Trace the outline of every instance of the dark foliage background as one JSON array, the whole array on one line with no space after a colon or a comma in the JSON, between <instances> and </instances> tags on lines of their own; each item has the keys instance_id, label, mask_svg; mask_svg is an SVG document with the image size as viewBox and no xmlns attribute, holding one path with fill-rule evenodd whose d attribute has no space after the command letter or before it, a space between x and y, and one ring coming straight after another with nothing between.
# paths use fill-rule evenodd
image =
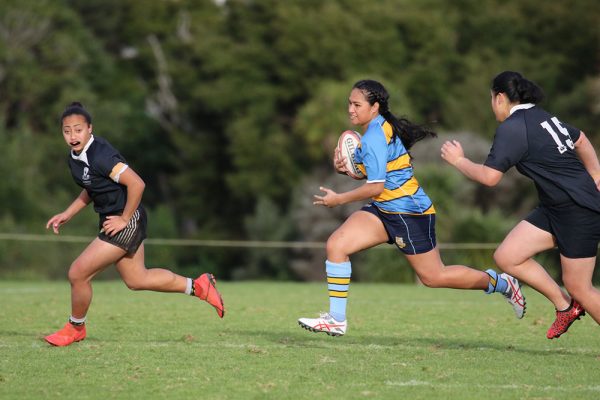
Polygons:
<instances>
[{"instance_id":1,"label":"dark foliage background","mask_svg":"<svg viewBox=\"0 0 600 400\"><path fill-rule=\"evenodd\" d=\"M479 0L378 0L289 0L166 0L145 2L134 0L5 0L0 3L0 169L0 233L43 233L46 219L65 208L78 192L69 175L65 160L67 149L60 134L59 116L65 105L74 100L82 101L94 115L94 132L112 142L147 183L144 201L150 213L150 238L298 241L322 242L354 207L329 210L312 207L312 196L322 184L342 191L357 183L332 173L330 156L338 134L347 128L346 99L352 83L365 77L381 80L391 92L392 112L437 129L442 139L417 144L414 153L418 179L437 204L439 242L498 242L537 201L532 184L510 173L498 188L486 189L470 183L439 162L439 148L443 138L460 138L473 158L484 160L496 126L489 104L489 82L495 74L505 69L518 70L541 85L548 95L543 106L585 131L594 144L600 140L600 5L599 1ZM325 254L320 250L242 249L162 246L148 246L148 264L165 265L186 273L209 268L223 278L319 279ZM7 277L61 277L84 244L5 241L0 241L0 275ZM391 250L373 250L357 256L357 278L365 280L409 280L413 277L400 254ZM486 269L492 263L491 250L467 251L444 250L448 262L462 262ZM97 219L90 208L63 229L63 234L94 236ZM556 255L549 253L542 260L558 276Z\"/></svg>"}]
</instances>

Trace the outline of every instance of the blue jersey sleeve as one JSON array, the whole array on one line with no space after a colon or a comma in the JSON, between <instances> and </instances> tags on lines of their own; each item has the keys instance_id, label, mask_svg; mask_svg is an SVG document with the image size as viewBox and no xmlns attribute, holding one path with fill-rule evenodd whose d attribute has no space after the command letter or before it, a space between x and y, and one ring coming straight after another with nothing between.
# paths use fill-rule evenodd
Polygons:
<instances>
[{"instance_id":1,"label":"blue jersey sleeve","mask_svg":"<svg viewBox=\"0 0 600 400\"><path fill-rule=\"evenodd\" d=\"M367 175L367 182L383 182L386 180L387 166L387 144L385 136L380 126L375 126L369 128L361 140L361 149L362 161L365 167Z\"/></svg>"}]
</instances>

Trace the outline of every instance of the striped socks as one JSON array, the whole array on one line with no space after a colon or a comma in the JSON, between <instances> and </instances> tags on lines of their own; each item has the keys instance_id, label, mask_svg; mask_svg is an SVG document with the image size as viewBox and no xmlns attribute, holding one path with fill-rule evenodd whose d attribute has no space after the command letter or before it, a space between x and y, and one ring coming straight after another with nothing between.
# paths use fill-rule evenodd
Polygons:
<instances>
[{"instance_id":1,"label":"striped socks","mask_svg":"<svg viewBox=\"0 0 600 400\"><path fill-rule=\"evenodd\" d=\"M337 321L341 322L346 320L346 311L348 291L350 282L351 272L351 262L349 261L341 263L334 263L327 260L326 263L327 282L330 301L330 310L329 314Z\"/></svg>"},{"instance_id":2,"label":"striped socks","mask_svg":"<svg viewBox=\"0 0 600 400\"><path fill-rule=\"evenodd\" d=\"M508 284L506 280L499 274L495 271L491 269L485 271L489 276L488 288L485 292L486 294L490 294L495 292L504 293L508 290Z\"/></svg>"}]
</instances>

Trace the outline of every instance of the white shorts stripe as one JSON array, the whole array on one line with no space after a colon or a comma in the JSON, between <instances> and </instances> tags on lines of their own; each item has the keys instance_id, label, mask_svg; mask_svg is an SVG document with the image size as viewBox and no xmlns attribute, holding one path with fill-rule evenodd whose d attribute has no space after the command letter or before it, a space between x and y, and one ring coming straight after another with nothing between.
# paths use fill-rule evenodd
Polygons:
<instances>
[{"instance_id":1,"label":"white shorts stripe","mask_svg":"<svg viewBox=\"0 0 600 400\"><path fill-rule=\"evenodd\" d=\"M415 249L414 245L410 236L410 231L408 226L405 221L403 216L400 214L398 214L400 218L404 224L406 228L407 238L413 250L413 253L416 253L416 249Z\"/></svg>"}]
</instances>

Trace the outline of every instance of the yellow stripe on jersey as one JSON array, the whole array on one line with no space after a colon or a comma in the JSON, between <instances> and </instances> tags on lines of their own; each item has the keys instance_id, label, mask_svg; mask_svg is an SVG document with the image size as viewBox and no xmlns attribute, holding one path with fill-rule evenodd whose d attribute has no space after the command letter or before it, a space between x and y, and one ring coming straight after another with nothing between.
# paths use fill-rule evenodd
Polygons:
<instances>
[{"instance_id":1,"label":"yellow stripe on jersey","mask_svg":"<svg viewBox=\"0 0 600 400\"><path fill-rule=\"evenodd\" d=\"M421 214L425 214L423 215L431 214L435 214L436 212L434 207L432 203L431 206Z\"/></svg>"},{"instance_id":2,"label":"yellow stripe on jersey","mask_svg":"<svg viewBox=\"0 0 600 400\"><path fill-rule=\"evenodd\" d=\"M329 292L329 296L332 297L343 298L347 298L348 296L348 292L346 291L343 292L330 290Z\"/></svg>"},{"instance_id":3,"label":"yellow stripe on jersey","mask_svg":"<svg viewBox=\"0 0 600 400\"><path fill-rule=\"evenodd\" d=\"M386 163L386 172L402 170L406 168L411 167L410 158L410 154L406 153L397 158ZM357 163L357 166L362 173L366 176L366 169L363 163Z\"/></svg>"},{"instance_id":4,"label":"yellow stripe on jersey","mask_svg":"<svg viewBox=\"0 0 600 400\"><path fill-rule=\"evenodd\" d=\"M329 277L328 277L327 278L327 282L330 284L349 285L350 283L350 278Z\"/></svg>"},{"instance_id":5,"label":"yellow stripe on jersey","mask_svg":"<svg viewBox=\"0 0 600 400\"><path fill-rule=\"evenodd\" d=\"M385 189L379 196L372 198L376 201L382 202L396 199L410 195L414 195L418 191L420 187L417 181L414 176L398 188L393 190Z\"/></svg>"},{"instance_id":6,"label":"yellow stripe on jersey","mask_svg":"<svg viewBox=\"0 0 600 400\"><path fill-rule=\"evenodd\" d=\"M404 154L394 160L387 162L386 172L387 170L387 172L399 170L407 168L411 166L410 161L410 155L407 153Z\"/></svg>"},{"instance_id":7,"label":"yellow stripe on jersey","mask_svg":"<svg viewBox=\"0 0 600 400\"><path fill-rule=\"evenodd\" d=\"M364 175L366 176L367 175L366 170L366 168L365 168L363 163L358 163L356 164L358 168L363 174Z\"/></svg>"},{"instance_id":8,"label":"yellow stripe on jersey","mask_svg":"<svg viewBox=\"0 0 600 400\"><path fill-rule=\"evenodd\" d=\"M386 143L389 144L393 136L393 129L390 123L386 121L387 122L383 123L382 128L386 138Z\"/></svg>"}]
</instances>

